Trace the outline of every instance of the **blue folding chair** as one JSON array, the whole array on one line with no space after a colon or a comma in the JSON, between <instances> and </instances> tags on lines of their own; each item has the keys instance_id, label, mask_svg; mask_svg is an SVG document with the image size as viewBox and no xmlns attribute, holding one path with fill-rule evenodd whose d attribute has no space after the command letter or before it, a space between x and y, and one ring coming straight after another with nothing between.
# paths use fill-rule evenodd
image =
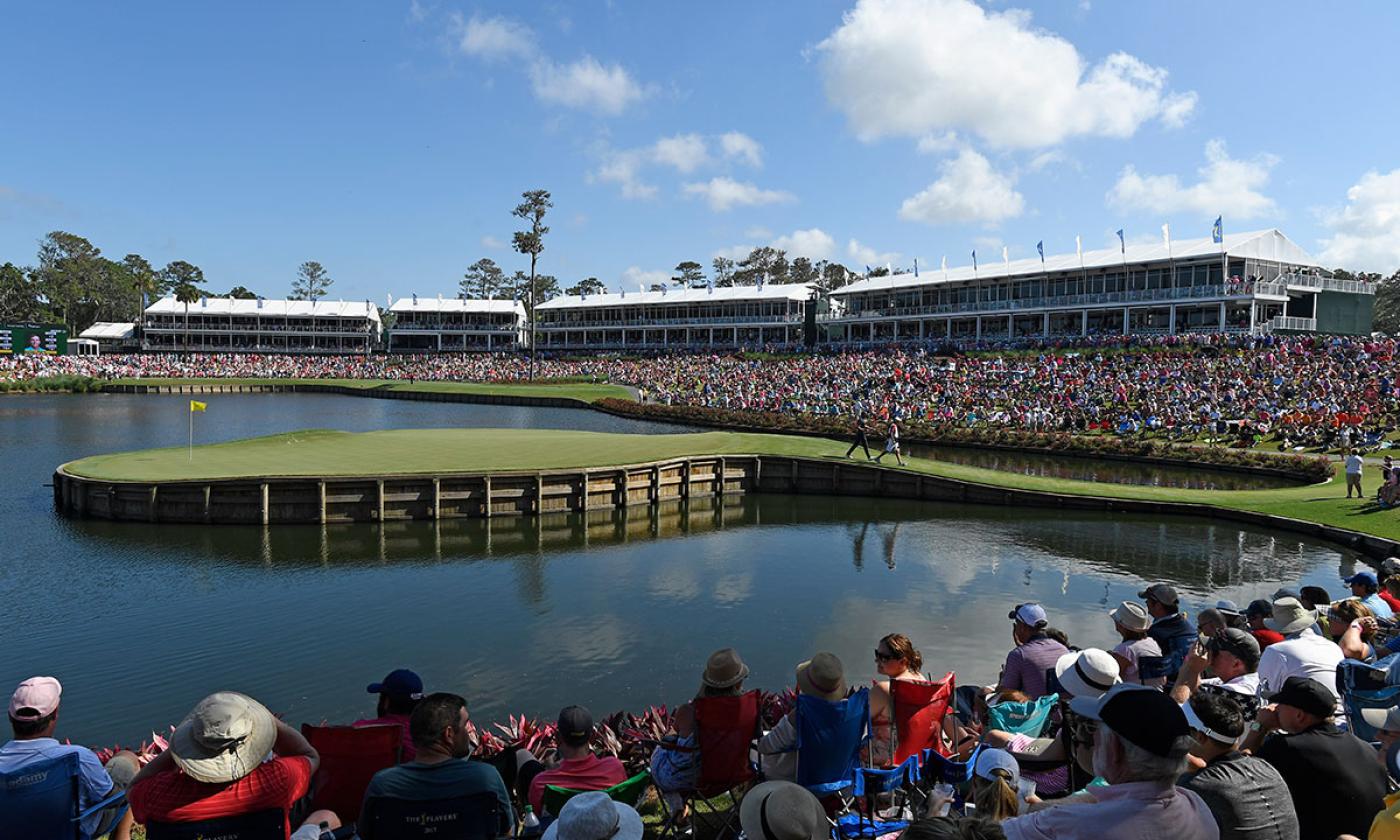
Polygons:
<instances>
[{"instance_id":1,"label":"blue folding chair","mask_svg":"<svg viewBox=\"0 0 1400 840\"><path fill-rule=\"evenodd\" d=\"M29 763L14 771L0 773L0 825L19 830L17 836L63 840L90 840L82 827L82 821L104 809L123 801L125 793L118 791L80 811L78 807L81 776L78 753L70 752L61 756Z\"/></svg>"},{"instance_id":2,"label":"blue folding chair","mask_svg":"<svg viewBox=\"0 0 1400 840\"><path fill-rule=\"evenodd\" d=\"M941 755L934 749L924 751L921 757L920 787L930 791L935 784L944 783L954 786L954 798L953 807L959 810L966 800L965 796L983 745L979 744L965 761L957 761Z\"/></svg>"},{"instance_id":3,"label":"blue folding chair","mask_svg":"<svg viewBox=\"0 0 1400 840\"><path fill-rule=\"evenodd\" d=\"M864 776L860 771L859 751L870 739L869 688L862 688L841 701L832 702L801 694L796 699L796 745L797 757L796 782L820 798L849 791L852 797L864 795Z\"/></svg>"},{"instance_id":4,"label":"blue folding chair","mask_svg":"<svg viewBox=\"0 0 1400 840\"><path fill-rule=\"evenodd\" d=\"M1360 713L1365 709L1387 709L1400 704L1400 685L1387 685L1387 668L1378 668L1359 660L1345 659L1338 664L1336 682L1347 718L1348 727L1353 734L1369 742L1377 741L1378 731L1363 720Z\"/></svg>"}]
</instances>

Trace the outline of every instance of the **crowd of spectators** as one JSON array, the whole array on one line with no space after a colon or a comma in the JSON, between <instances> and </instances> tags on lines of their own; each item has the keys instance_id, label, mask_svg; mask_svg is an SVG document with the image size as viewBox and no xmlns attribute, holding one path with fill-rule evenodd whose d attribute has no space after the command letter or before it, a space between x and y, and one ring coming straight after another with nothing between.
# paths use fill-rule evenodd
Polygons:
<instances>
[{"instance_id":1,"label":"crowd of spectators","mask_svg":"<svg viewBox=\"0 0 1400 840\"><path fill-rule=\"evenodd\" d=\"M931 786L924 799L869 798L863 804L797 785L801 703L791 703L763 723L752 744L761 780L743 794L737 818L751 840L827 838L841 809L864 808L864 818L902 818L904 838L1279 838L1400 838L1400 707L1349 707L1342 663L1355 658L1383 676L1400 657L1393 635L1400 559L1390 558L1377 574L1364 570L1342 581L1351 591L1335 601L1319 586L1279 590L1242 608L1223 599L1189 617L1172 585L1158 582L1111 609L1092 644L1077 648L1038 603L1015 604L1008 614L1011 647L992 685L960 684L933 738L949 760L969 763L965 789ZM358 826L310 805L324 762L308 739L246 694L222 690L201 700L170 736L167 748L142 766L137 756L121 751L102 764L92 751L57 740L63 688L55 677L32 677L15 688L8 708L14 739L0 747L0 804L19 794L37 763L72 754L77 761L75 810L124 792L127 808L116 802L85 817L79 836L127 839L134 825L185 824L269 811L281 815L283 836L299 840L358 835L373 840L364 817L381 802L489 801L497 837L545 823L544 840L639 839L645 828L636 810L601 793L575 796L551 815L545 789L605 791L627 780L630 772L617 755L599 754L593 716L578 704L560 710L550 748L537 755L520 742L484 758L465 698L449 692L427 693L419 675L401 668L367 687L378 698L374 716L353 722L354 727L398 727L403 746L398 764L384 767L367 782ZM868 701L868 740L857 761L868 767L891 767L896 749L894 682L930 683L922 655L907 636L893 632L876 643L870 689L853 685L839 656L821 651L795 666L796 693L814 703L839 705L854 697ZM694 701L678 705L646 768L670 818L682 824L704 754L697 736L697 703L704 698L739 697L751 675L739 652L726 647L708 657Z\"/></svg>"},{"instance_id":2,"label":"crowd of spectators","mask_svg":"<svg viewBox=\"0 0 1400 840\"><path fill-rule=\"evenodd\" d=\"M921 423L1143 435L1198 436L1204 433L1251 442L1269 437L1287 448L1376 448L1400 423L1394 339L1204 335L1170 337L1161 341L1090 340L1016 352L965 354L951 348L905 347L861 351L845 349L776 357L700 354L635 357L540 358L536 377L622 383L640 388L648 401L748 411L915 420ZM24 379L63 374L101 378L275 378L514 382L528 378L531 361L523 354L470 354L327 356L240 354L144 354L0 359L0 379Z\"/></svg>"}]
</instances>

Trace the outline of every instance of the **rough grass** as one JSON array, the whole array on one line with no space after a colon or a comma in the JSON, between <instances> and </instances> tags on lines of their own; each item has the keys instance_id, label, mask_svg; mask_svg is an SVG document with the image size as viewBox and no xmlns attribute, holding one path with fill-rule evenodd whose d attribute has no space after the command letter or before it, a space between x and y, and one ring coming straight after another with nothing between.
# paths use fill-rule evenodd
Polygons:
<instances>
[{"instance_id":1,"label":"rough grass","mask_svg":"<svg viewBox=\"0 0 1400 840\"><path fill-rule=\"evenodd\" d=\"M89 457L65 465L70 473L102 480L133 481L210 480L254 476L323 476L424 474L450 472L498 472L616 466L685 456L759 454L787 455L843 461L848 443L822 438L722 432L666 435L628 435L572 431L497 429L421 429L354 433L314 430L195 447L193 461L182 447ZM1196 490L1095 483L1024 475L924 459L908 459L908 470L977 483L1070 495L1205 504L1321 523L1400 541L1400 510L1378 511L1370 500L1346 500L1344 477L1339 474L1323 484L1276 489L1239 491ZM900 469L887 459L885 467Z\"/></svg>"},{"instance_id":2,"label":"rough grass","mask_svg":"<svg viewBox=\"0 0 1400 840\"><path fill-rule=\"evenodd\" d=\"M572 399L587 402L608 398L632 400L631 392L621 385L568 381L541 381L534 383L450 382L365 379L194 378L130 378L112 380L110 384L119 385L175 386L262 385L328 385L365 390L377 389L439 393L458 393L478 395L546 397Z\"/></svg>"}]
</instances>

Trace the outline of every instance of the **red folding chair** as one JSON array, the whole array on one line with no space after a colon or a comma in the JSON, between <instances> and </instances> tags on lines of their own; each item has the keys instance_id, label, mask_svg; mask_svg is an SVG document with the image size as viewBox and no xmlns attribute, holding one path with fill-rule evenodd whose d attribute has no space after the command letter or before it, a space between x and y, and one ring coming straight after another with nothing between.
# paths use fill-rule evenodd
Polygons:
<instances>
[{"instance_id":1,"label":"red folding chair","mask_svg":"<svg viewBox=\"0 0 1400 840\"><path fill-rule=\"evenodd\" d=\"M955 674L950 671L942 679L932 682L905 680L889 680L889 687L893 711L892 726L894 737L893 764L898 766L911 756L921 755L926 749L933 749L945 757L950 754L941 736L943 721L952 704L955 690Z\"/></svg>"},{"instance_id":2,"label":"red folding chair","mask_svg":"<svg viewBox=\"0 0 1400 840\"><path fill-rule=\"evenodd\" d=\"M694 819L698 801L711 806L711 813L720 813L721 826L715 837L736 833L739 797L734 792L752 782L757 776L751 753L760 734L760 691L754 690L741 695L699 698L692 701L696 730L696 746L692 748L678 748L667 744L666 749L692 749L698 752L697 782L693 790L679 792ZM731 804L725 811L715 811L711 801L726 794L730 794ZM668 816L663 832L675 835L678 828L674 814ZM660 797L664 807L665 797Z\"/></svg>"},{"instance_id":3,"label":"red folding chair","mask_svg":"<svg viewBox=\"0 0 1400 840\"><path fill-rule=\"evenodd\" d=\"M374 774L380 770L398 764L402 746L402 727L392 724L359 727L343 726L314 726L304 723L300 730L320 756L320 765L312 784L312 809L332 809L343 822L349 823L358 819L365 792Z\"/></svg>"}]
</instances>

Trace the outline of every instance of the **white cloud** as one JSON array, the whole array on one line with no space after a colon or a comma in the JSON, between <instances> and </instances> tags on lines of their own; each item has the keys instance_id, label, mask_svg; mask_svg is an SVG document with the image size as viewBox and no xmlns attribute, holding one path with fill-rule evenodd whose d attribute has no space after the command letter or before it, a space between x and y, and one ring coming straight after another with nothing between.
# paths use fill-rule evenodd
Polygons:
<instances>
[{"instance_id":1,"label":"white cloud","mask_svg":"<svg viewBox=\"0 0 1400 840\"><path fill-rule=\"evenodd\" d=\"M724 156L729 159L738 159L754 167L762 167L762 147L757 141L742 132L730 131L720 136L720 144Z\"/></svg>"},{"instance_id":2,"label":"white cloud","mask_svg":"<svg viewBox=\"0 0 1400 840\"><path fill-rule=\"evenodd\" d=\"M462 52L468 55L490 61L502 60L512 58L529 58L535 55L537 49L533 32L522 23L500 16L485 18L475 15L463 25L459 14L454 14L453 26L460 31L459 46Z\"/></svg>"},{"instance_id":3,"label":"white cloud","mask_svg":"<svg viewBox=\"0 0 1400 840\"><path fill-rule=\"evenodd\" d=\"M733 260L737 262L747 257L755 246L747 244L739 244L719 249L712 253L712 257L725 257Z\"/></svg>"},{"instance_id":4,"label":"white cloud","mask_svg":"<svg viewBox=\"0 0 1400 840\"><path fill-rule=\"evenodd\" d=\"M505 248L505 243L494 236L490 235L481 236L480 243L483 248L494 250L499 250Z\"/></svg>"},{"instance_id":5,"label":"white cloud","mask_svg":"<svg viewBox=\"0 0 1400 840\"><path fill-rule=\"evenodd\" d=\"M740 182L726 176L714 177L707 182L689 183L684 186L684 192L688 195L702 196L713 211L724 212L736 206L754 206L795 201L795 197L788 192L762 189L749 182Z\"/></svg>"},{"instance_id":6,"label":"white cloud","mask_svg":"<svg viewBox=\"0 0 1400 840\"><path fill-rule=\"evenodd\" d=\"M1001 147L1041 148L1081 135L1129 137L1145 122L1155 118L1170 126L1179 125L1194 110L1195 93L1176 94L1167 88L1167 71L1119 51L1090 67L1070 41L1032 25L1030 13L1021 10L991 11L969 0L861 0L843 18L842 24L817 46L829 101L846 114L857 135L866 141L886 136L922 137L952 130L965 130Z\"/></svg>"},{"instance_id":7,"label":"white cloud","mask_svg":"<svg viewBox=\"0 0 1400 840\"><path fill-rule=\"evenodd\" d=\"M705 141L700 135L692 133L658 139L651 150L652 158L658 163L671 166L681 173L689 173L709 162L709 154Z\"/></svg>"},{"instance_id":8,"label":"white cloud","mask_svg":"<svg viewBox=\"0 0 1400 840\"><path fill-rule=\"evenodd\" d=\"M830 259L835 254L836 244L832 237L818 227L804 230L796 230L790 234L778 237L772 241L772 247L786 251L789 257L806 257L813 261Z\"/></svg>"},{"instance_id":9,"label":"white cloud","mask_svg":"<svg viewBox=\"0 0 1400 840\"><path fill-rule=\"evenodd\" d=\"M657 193L657 187L643 181L640 175L640 169L644 162L643 157L637 150L612 153L607 157L598 169L588 175L589 182L617 183L620 187L622 196L628 199L652 199Z\"/></svg>"},{"instance_id":10,"label":"white cloud","mask_svg":"<svg viewBox=\"0 0 1400 840\"><path fill-rule=\"evenodd\" d=\"M1252 160L1230 159L1223 141L1216 139L1208 142L1205 148L1206 164L1198 169L1199 182L1185 186L1176 175L1142 175L1131 164L1124 169L1106 197L1109 204L1123 210L1148 210L1161 214L1191 212L1213 217L1223 212L1234 218L1256 218L1275 212L1275 202L1260 191L1267 185L1272 167L1279 162L1276 156L1264 154Z\"/></svg>"},{"instance_id":11,"label":"white cloud","mask_svg":"<svg viewBox=\"0 0 1400 840\"><path fill-rule=\"evenodd\" d=\"M428 16L428 8L416 0L410 0L409 17L410 21L417 23L423 22Z\"/></svg>"},{"instance_id":12,"label":"white cloud","mask_svg":"<svg viewBox=\"0 0 1400 840\"><path fill-rule=\"evenodd\" d=\"M1323 250L1319 258L1329 265L1355 270L1366 270L1388 274L1400 269L1400 167L1384 174L1373 171L1365 173L1359 181L1347 190L1347 204L1344 208L1322 212L1322 221L1334 234L1322 240Z\"/></svg>"},{"instance_id":13,"label":"white cloud","mask_svg":"<svg viewBox=\"0 0 1400 840\"><path fill-rule=\"evenodd\" d=\"M651 284L668 283L672 275L669 271L661 270L644 270L635 265L627 268L619 275L623 290L628 291L638 287L649 288Z\"/></svg>"},{"instance_id":14,"label":"white cloud","mask_svg":"<svg viewBox=\"0 0 1400 840\"><path fill-rule=\"evenodd\" d=\"M767 240L773 238L773 232L767 228L760 226L755 226L746 230L744 234L746 238L762 240Z\"/></svg>"},{"instance_id":15,"label":"white cloud","mask_svg":"<svg viewBox=\"0 0 1400 840\"><path fill-rule=\"evenodd\" d=\"M962 142L955 131L946 131L939 133L931 133L919 138L917 145L918 152L927 154L940 153L957 150Z\"/></svg>"},{"instance_id":16,"label":"white cloud","mask_svg":"<svg viewBox=\"0 0 1400 840\"><path fill-rule=\"evenodd\" d=\"M867 265L874 267L897 262L902 258L902 254L898 252L880 252L873 248L863 244L851 237L847 245L847 253L857 265L853 267L857 270Z\"/></svg>"},{"instance_id":17,"label":"white cloud","mask_svg":"<svg viewBox=\"0 0 1400 840\"><path fill-rule=\"evenodd\" d=\"M605 66L588 54L571 64L559 64L547 59L537 60L531 67L530 73L533 91L540 100L569 107L591 110L610 115L619 114L631 104L644 98L644 91L625 69L617 64Z\"/></svg>"},{"instance_id":18,"label":"white cloud","mask_svg":"<svg viewBox=\"0 0 1400 840\"><path fill-rule=\"evenodd\" d=\"M958 156L941 164L939 179L902 203L899 213L901 219L935 224L969 222L997 223L1020 215L1024 209L1024 198L1014 187L1014 177L996 171L985 157L970 149L964 149Z\"/></svg>"}]
</instances>

